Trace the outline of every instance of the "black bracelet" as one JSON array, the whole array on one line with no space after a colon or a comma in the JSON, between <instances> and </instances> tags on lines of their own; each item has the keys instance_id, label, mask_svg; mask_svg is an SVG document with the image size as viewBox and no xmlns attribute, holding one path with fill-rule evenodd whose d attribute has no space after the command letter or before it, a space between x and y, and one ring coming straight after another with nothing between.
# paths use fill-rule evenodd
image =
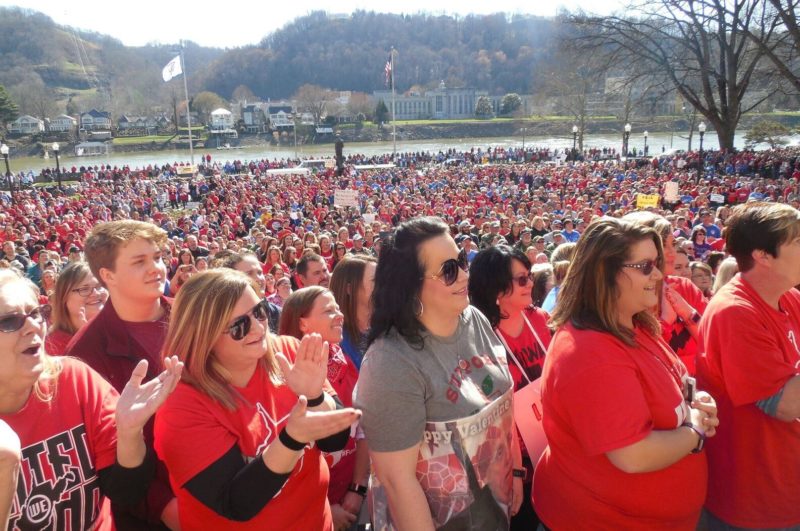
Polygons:
<instances>
[{"instance_id":1,"label":"black bracelet","mask_svg":"<svg viewBox=\"0 0 800 531\"><path fill-rule=\"evenodd\" d=\"M355 484L357 483L351 483L348 488L348 491L359 495L362 497L366 497L368 490L366 486Z\"/></svg>"},{"instance_id":2,"label":"black bracelet","mask_svg":"<svg viewBox=\"0 0 800 531\"><path fill-rule=\"evenodd\" d=\"M306 447L306 443L303 443L291 437L288 433L285 427L279 432L278 439L285 447L293 451L298 451L302 450Z\"/></svg>"},{"instance_id":3,"label":"black bracelet","mask_svg":"<svg viewBox=\"0 0 800 531\"><path fill-rule=\"evenodd\" d=\"M320 405L324 403L325 399L326 396L324 390L317 398L311 399L307 399L307 407L315 407Z\"/></svg>"}]
</instances>

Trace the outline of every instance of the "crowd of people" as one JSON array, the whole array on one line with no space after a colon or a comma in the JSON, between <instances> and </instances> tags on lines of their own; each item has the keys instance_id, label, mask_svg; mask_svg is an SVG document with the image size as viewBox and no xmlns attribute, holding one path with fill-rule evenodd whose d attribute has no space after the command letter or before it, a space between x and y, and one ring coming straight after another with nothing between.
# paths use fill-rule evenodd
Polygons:
<instances>
[{"instance_id":1,"label":"crowd of people","mask_svg":"<svg viewBox=\"0 0 800 531\"><path fill-rule=\"evenodd\" d=\"M544 529L800 529L799 415L800 241L800 150L684 153L625 160L611 149L587 150L573 161L546 147L349 157L345 173L268 173L297 161L239 161L217 164L207 157L194 178L179 179L179 165L143 168L75 168L72 188L20 187L0 198L0 331L5 360L0 366L0 512L11 528L98 529ZM342 188L357 191L358 206L338 204Z\"/></svg>"}]
</instances>

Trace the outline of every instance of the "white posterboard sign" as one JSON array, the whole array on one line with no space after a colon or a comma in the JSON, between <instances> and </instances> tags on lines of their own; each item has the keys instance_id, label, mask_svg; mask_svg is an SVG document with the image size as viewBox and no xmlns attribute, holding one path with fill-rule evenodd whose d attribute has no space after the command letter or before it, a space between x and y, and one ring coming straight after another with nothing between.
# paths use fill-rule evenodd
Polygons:
<instances>
[{"instance_id":1,"label":"white posterboard sign","mask_svg":"<svg viewBox=\"0 0 800 531\"><path fill-rule=\"evenodd\" d=\"M719 203L721 204L725 202L725 196L721 194L710 194L709 198L711 202L715 203Z\"/></svg>"},{"instance_id":2,"label":"white posterboard sign","mask_svg":"<svg viewBox=\"0 0 800 531\"><path fill-rule=\"evenodd\" d=\"M334 197L334 205L344 207L352 207L359 208L359 199L357 190L335 190Z\"/></svg>"},{"instance_id":3,"label":"white posterboard sign","mask_svg":"<svg viewBox=\"0 0 800 531\"><path fill-rule=\"evenodd\" d=\"M375 221L375 214L370 213L366 213L362 215L363 218L366 223L371 224Z\"/></svg>"},{"instance_id":4,"label":"white posterboard sign","mask_svg":"<svg viewBox=\"0 0 800 531\"><path fill-rule=\"evenodd\" d=\"M673 181L669 181L665 183L664 194L664 200L671 203L679 201L679 184Z\"/></svg>"}]
</instances>

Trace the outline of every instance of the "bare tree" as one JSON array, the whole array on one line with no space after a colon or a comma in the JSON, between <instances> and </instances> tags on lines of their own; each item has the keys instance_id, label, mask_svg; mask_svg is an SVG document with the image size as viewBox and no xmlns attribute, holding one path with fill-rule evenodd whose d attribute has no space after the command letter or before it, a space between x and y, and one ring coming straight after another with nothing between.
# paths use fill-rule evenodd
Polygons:
<instances>
[{"instance_id":1,"label":"bare tree","mask_svg":"<svg viewBox=\"0 0 800 531\"><path fill-rule=\"evenodd\" d=\"M756 14L756 2L752 0L643 0L629 9L630 16L606 16L602 17L579 15L571 19L582 28L581 45L586 53L604 53L614 64L633 65L656 78L664 75L683 98L710 122L716 131L721 148L733 148L735 130L743 114L755 108L776 91L765 68L758 70L765 54L745 34L741 28L751 25ZM762 91L756 95L751 84L757 71Z\"/></svg>"},{"instance_id":2,"label":"bare tree","mask_svg":"<svg viewBox=\"0 0 800 531\"><path fill-rule=\"evenodd\" d=\"M537 97L543 110L540 114L552 111L559 115L571 116L578 129L578 149L583 150L583 141L591 108L592 100L599 101L602 96L607 67L605 63L599 62L596 55L579 53L571 47L571 41L562 39L558 44L550 70L538 73L541 88Z\"/></svg>"},{"instance_id":3,"label":"bare tree","mask_svg":"<svg viewBox=\"0 0 800 531\"><path fill-rule=\"evenodd\" d=\"M782 76L791 83L795 91L800 93L800 24L797 19L800 11L800 0L753 0L758 6L757 15L750 25L742 24L741 28L752 41L774 65Z\"/></svg>"},{"instance_id":4,"label":"bare tree","mask_svg":"<svg viewBox=\"0 0 800 531\"><path fill-rule=\"evenodd\" d=\"M356 117L363 116L364 119L368 119L372 117L375 109L375 103L369 94L357 92L353 92L350 97L347 105L350 113Z\"/></svg>"},{"instance_id":5,"label":"bare tree","mask_svg":"<svg viewBox=\"0 0 800 531\"><path fill-rule=\"evenodd\" d=\"M246 101L250 102L257 101L257 98L253 92L248 86L244 85L238 85L234 90L232 94L232 101L237 102L242 102Z\"/></svg>"},{"instance_id":6,"label":"bare tree","mask_svg":"<svg viewBox=\"0 0 800 531\"><path fill-rule=\"evenodd\" d=\"M303 112L307 112L311 114L315 124L319 124L325 112L328 101L332 99L331 91L325 88L318 86L309 84L305 84L298 89L294 97L297 103L298 108Z\"/></svg>"}]
</instances>

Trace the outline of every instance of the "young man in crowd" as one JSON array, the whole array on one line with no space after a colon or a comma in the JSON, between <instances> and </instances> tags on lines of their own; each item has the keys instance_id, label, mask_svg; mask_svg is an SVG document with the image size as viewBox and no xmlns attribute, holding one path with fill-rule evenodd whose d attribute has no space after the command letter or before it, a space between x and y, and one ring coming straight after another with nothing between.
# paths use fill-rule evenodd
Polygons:
<instances>
[{"instance_id":1,"label":"young man in crowd","mask_svg":"<svg viewBox=\"0 0 800 531\"><path fill-rule=\"evenodd\" d=\"M153 224L130 220L122 220L97 225L87 238L84 252L93 274L108 291L108 301L98 315L78 332L67 347L66 355L81 358L121 392L129 379L134 368L142 358L148 361L147 381L155 377L162 371L161 350L167 332L171 300L163 296L167 270L162 260L161 248L167 243L167 233ZM160 463L145 500L133 510L125 512L113 506L115 520L118 529L148 529L168 527L175 530L178 525L177 502L171 489L165 467ZM145 426L145 440L148 446L148 451L152 451L152 421Z\"/></svg>"},{"instance_id":2,"label":"young man in crowd","mask_svg":"<svg viewBox=\"0 0 800 531\"><path fill-rule=\"evenodd\" d=\"M313 253L307 253L299 261L296 268L296 272L302 287L317 286L328 287L330 276L325 259L318 255Z\"/></svg>"},{"instance_id":3,"label":"young man in crowd","mask_svg":"<svg viewBox=\"0 0 800 531\"><path fill-rule=\"evenodd\" d=\"M708 443L709 483L706 507L709 513L709 529L731 531L742 529L800 529L800 362L800 293L793 287L800 284L800 211L786 204L750 203L735 208L727 224L725 234L728 252L736 258L740 273L712 298L699 325L704 353L698 359L699 384L717 400L720 424L716 436Z\"/></svg>"}]
</instances>

